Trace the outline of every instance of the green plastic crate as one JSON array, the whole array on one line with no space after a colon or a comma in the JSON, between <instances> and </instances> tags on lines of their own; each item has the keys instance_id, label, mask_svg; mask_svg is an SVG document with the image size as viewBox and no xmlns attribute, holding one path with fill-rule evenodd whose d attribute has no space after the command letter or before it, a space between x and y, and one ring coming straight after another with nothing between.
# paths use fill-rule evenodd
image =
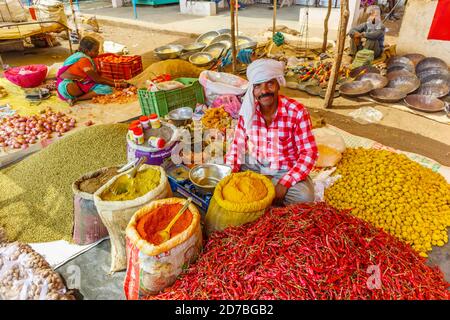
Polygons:
<instances>
[{"instance_id":1,"label":"green plastic crate","mask_svg":"<svg viewBox=\"0 0 450 320\"><path fill-rule=\"evenodd\" d=\"M166 91L149 92L145 89L138 89L138 97L141 109L143 115L147 115L155 113L161 118L173 110L182 107L190 107L194 109L197 103L204 104L205 100L203 89L197 78L178 78L173 79L182 83L187 87Z\"/></svg>"}]
</instances>

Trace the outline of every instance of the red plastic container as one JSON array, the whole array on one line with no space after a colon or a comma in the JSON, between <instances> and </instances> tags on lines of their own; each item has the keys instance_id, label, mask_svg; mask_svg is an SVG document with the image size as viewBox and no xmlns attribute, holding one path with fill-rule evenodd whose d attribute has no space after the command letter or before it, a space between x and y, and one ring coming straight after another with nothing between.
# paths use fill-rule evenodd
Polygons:
<instances>
[{"instance_id":1,"label":"red plastic container","mask_svg":"<svg viewBox=\"0 0 450 320\"><path fill-rule=\"evenodd\" d=\"M48 69L46 65L40 64L30 65L10 68L5 71L4 74L7 79L14 84L22 87L23 88L30 88L39 86L45 79L47 75Z\"/></svg>"},{"instance_id":2,"label":"red plastic container","mask_svg":"<svg viewBox=\"0 0 450 320\"><path fill-rule=\"evenodd\" d=\"M95 58L95 61L99 74L104 77L114 80L127 80L132 78L139 74L143 71L142 59L141 56L121 56L110 53L102 54ZM124 58L128 59L128 61L119 61Z\"/></svg>"}]
</instances>

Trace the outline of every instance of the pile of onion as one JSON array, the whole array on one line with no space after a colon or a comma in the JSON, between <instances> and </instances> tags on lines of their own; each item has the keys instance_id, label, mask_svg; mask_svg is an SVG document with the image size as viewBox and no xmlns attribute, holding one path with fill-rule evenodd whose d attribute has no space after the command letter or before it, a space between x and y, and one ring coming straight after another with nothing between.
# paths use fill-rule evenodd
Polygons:
<instances>
[{"instance_id":1,"label":"pile of onion","mask_svg":"<svg viewBox=\"0 0 450 320\"><path fill-rule=\"evenodd\" d=\"M45 140L51 138L53 133L59 137L76 126L76 120L61 112L55 112L49 109L39 115L27 116L21 116L17 114L13 116L7 117L0 120L0 147L10 147L16 149L25 149L31 144L36 143L41 140Z\"/></svg>"}]
</instances>

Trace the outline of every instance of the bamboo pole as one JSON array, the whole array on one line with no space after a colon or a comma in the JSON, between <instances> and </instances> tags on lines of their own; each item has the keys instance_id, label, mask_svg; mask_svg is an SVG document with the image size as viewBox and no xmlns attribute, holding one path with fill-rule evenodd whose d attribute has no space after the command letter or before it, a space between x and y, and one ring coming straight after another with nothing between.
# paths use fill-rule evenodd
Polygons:
<instances>
[{"instance_id":1,"label":"bamboo pole","mask_svg":"<svg viewBox=\"0 0 450 320\"><path fill-rule=\"evenodd\" d=\"M75 29L75 31L78 37L80 37L80 36L77 25L75 10L73 4L73 0L70 0L70 7L72 12L73 18ZM70 42L70 37L69 40Z\"/></svg>"},{"instance_id":2,"label":"bamboo pole","mask_svg":"<svg viewBox=\"0 0 450 320\"><path fill-rule=\"evenodd\" d=\"M234 75L236 72L236 54L237 56L236 49L236 34L235 29L236 31L235 24L235 14L234 9L235 11L235 6L233 1L230 1L230 6L231 26L231 32L232 52L232 71Z\"/></svg>"},{"instance_id":3,"label":"bamboo pole","mask_svg":"<svg viewBox=\"0 0 450 320\"><path fill-rule=\"evenodd\" d=\"M326 108L331 108L333 102L334 94L335 89L342 60L344 48L345 47L346 31L349 18L349 7L348 0L341 0L341 4L340 9L341 9L340 22L338 33L337 50L335 54L335 58L332 69L326 92L324 106Z\"/></svg>"},{"instance_id":4,"label":"bamboo pole","mask_svg":"<svg viewBox=\"0 0 450 320\"><path fill-rule=\"evenodd\" d=\"M273 12L273 36L275 35L276 31L276 24L277 8L277 0L273 0L274 4L272 5L274 5Z\"/></svg>"},{"instance_id":5,"label":"bamboo pole","mask_svg":"<svg viewBox=\"0 0 450 320\"><path fill-rule=\"evenodd\" d=\"M236 28L235 26L236 32L236 37L240 36L239 35L239 24L238 15L239 9L238 11L239 5L238 1L240 0L235 0L235 18Z\"/></svg>"},{"instance_id":6,"label":"bamboo pole","mask_svg":"<svg viewBox=\"0 0 450 320\"><path fill-rule=\"evenodd\" d=\"M330 15L331 15L332 4L332 0L329 0L328 3L328 7L326 16L324 22L324 32L323 39L322 52L326 52L327 46L328 27Z\"/></svg>"}]
</instances>

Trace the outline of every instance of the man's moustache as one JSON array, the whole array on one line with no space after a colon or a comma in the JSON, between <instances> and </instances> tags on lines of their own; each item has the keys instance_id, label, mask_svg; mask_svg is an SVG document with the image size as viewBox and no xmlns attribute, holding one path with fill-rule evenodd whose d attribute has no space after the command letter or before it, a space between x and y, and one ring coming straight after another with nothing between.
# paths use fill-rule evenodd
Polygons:
<instances>
[{"instance_id":1,"label":"man's moustache","mask_svg":"<svg viewBox=\"0 0 450 320\"><path fill-rule=\"evenodd\" d=\"M274 94L272 93L265 93L267 94L263 94L259 96L258 95L258 100L263 98L266 97L274 97Z\"/></svg>"}]
</instances>

